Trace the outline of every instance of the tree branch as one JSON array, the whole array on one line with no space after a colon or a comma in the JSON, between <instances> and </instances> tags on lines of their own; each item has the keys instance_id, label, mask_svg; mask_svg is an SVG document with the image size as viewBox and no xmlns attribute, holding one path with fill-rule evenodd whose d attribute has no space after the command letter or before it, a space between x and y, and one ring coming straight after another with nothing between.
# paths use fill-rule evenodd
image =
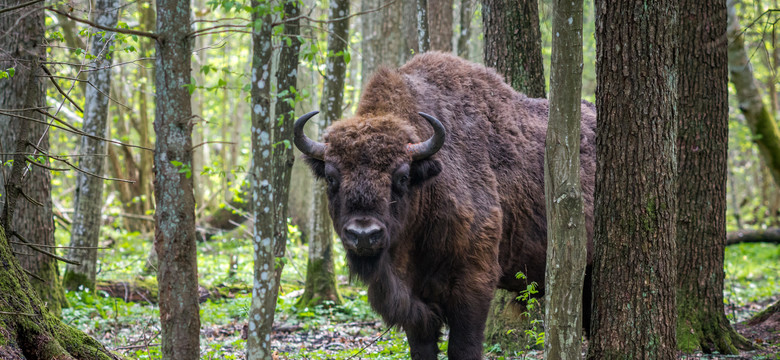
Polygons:
<instances>
[{"instance_id":1,"label":"tree branch","mask_svg":"<svg viewBox=\"0 0 780 360\"><path fill-rule=\"evenodd\" d=\"M42 249L36 245L32 243L15 231L14 231L9 235L16 237L27 246L36 251L43 254L51 257L60 261L70 264L77 265L81 265L79 262L61 257L48 251Z\"/></svg>"},{"instance_id":2,"label":"tree branch","mask_svg":"<svg viewBox=\"0 0 780 360\"><path fill-rule=\"evenodd\" d=\"M10 7L2 9L0 9L0 14L18 9L35 4L43 1L45 0L34 0L29 2Z\"/></svg>"},{"instance_id":3,"label":"tree branch","mask_svg":"<svg viewBox=\"0 0 780 360\"><path fill-rule=\"evenodd\" d=\"M69 97L69 96L58 84L54 78L58 76L51 75L53 74L43 65L40 65L41 67L48 76L51 81L60 94L61 94L75 107L82 113L84 113L83 109L73 100ZM75 79L73 80L82 81L79 79Z\"/></svg>"},{"instance_id":4,"label":"tree branch","mask_svg":"<svg viewBox=\"0 0 780 360\"><path fill-rule=\"evenodd\" d=\"M742 243L769 243L780 244L780 228L768 228L770 229L758 230L742 230L728 233L727 237L726 246Z\"/></svg>"},{"instance_id":5,"label":"tree branch","mask_svg":"<svg viewBox=\"0 0 780 360\"><path fill-rule=\"evenodd\" d=\"M159 37L157 34L149 32L128 29L114 28L103 26L88 20L79 18L71 15L67 13L50 6L49 7L44 8L48 10L69 18L75 21L86 24L91 26L102 30L125 34L145 37L157 40Z\"/></svg>"}]
</instances>

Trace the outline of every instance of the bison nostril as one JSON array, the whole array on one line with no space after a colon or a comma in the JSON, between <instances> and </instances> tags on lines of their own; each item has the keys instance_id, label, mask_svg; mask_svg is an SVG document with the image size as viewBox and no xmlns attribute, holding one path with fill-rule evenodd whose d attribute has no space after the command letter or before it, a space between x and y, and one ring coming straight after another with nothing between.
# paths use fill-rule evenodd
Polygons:
<instances>
[{"instance_id":1,"label":"bison nostril","mask_svg":"<svg viewBox=\"0 0 780 360\"><path fill-rule=\"evenodd\" d=\"M369 247L374 245L377 241L381 239L384 232L382 228L375 225L371 225L367 227L356 226L352 225L345 228L345 240L351 243L351 245L359 247Z\"/></svg>"}]
</instances>

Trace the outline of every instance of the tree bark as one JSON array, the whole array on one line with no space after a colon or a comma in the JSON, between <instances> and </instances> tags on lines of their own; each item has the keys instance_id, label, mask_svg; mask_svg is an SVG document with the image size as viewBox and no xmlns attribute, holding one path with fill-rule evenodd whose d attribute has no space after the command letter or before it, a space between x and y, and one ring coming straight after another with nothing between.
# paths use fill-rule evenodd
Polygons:
<instances>
[{"instance_id":1,"label":"tree bark","mask_svg":"<svg viewBox=\"0 0 780 360\"><path fill-rule=\"evenodd\" d=\"M384 9L366 14L362 16L361 31L363 36L362 49L362 85L366 84L377 68L382 65L398 67L402 64L404 50L402 44L402 1L395 1ZM361 11L368 11L379 8L386 3L382 0L363 0L361 4Z\"/></svg>"},{"instance_id":2,"label":"tree bark","mask_svg":"<svg viewBox=\"0 0 780 360\"><path fill-rule=\"evenodd\" d=\"M68 264L63 279L63 286L70 290L76 290L80 287L87 289L94 289L96 273L97 249L99 239L103 198L103 179L78 172L76 176L76 189L74 205L75 211L71 228L71 237L70 246L78 248L69 249L68 257L81 263L80 265ZM106 32L105 35L93 34L90 52L94 57L94 71L89 72L88 79L93 86L87 87L86 92L84 119L82 130L86 133L106 138L109 100L104 94L110 94L111 71L112 57L109 50L113 42L114 33ZM106 147L106 142L82 136L80 153L87 156L79 158L79 167L85 171L100 176L104 174ZM118 19L119 0L98 0L95 4L95 23L109 27L115 27Z\"/></svg>"},{"instance_id":3,"label":"tree bark","mask_svg":"<svg viewBox=\"0 0 780 360\"><path fill-rule=\"evenodd\" d=\"M417 30L417 38L418 42L417 46L420 53L426 52L430 50L430 39L428 15L428 9L427 0L416 0L417 10L416 8Z\"/></svg>"},{"instance_id":4,"label":"tree bark","mask_svg":"<svg viewBox=\"0 0 780 360\"><path fill-rule=\"evenodd\" d=\"M0 70L14 68L15 74L11 77L0 81L0 108L9 113L45 121L44 117L37 111L18 111L22 109L45 106L44 82L49 82L47 78L39 77L45 75L39 66L39 62L45 59L44 30L44 12L39 6L29 6L0 15ZM51 189L51 179L48 169L32 165L29 170L22 171L14 186L19 186L15 189L38 203L31 202L22 197L14 204L10 192L11 181L3 175L7 170L0 172L0 201L10 204L6 210L10 216L3 220L9 235L15 232L32 243L54 247L54 224L52 214ZM49 150L49 139L47 126L7 115L0 114L0 153L13 155L1 155L2 162L13 160L21 166L32 158L42 156L29 142L44 152ZM33 251L24 244L13 244L12 249L16 253L21 266L36 277L30 284L55 315L59 317L62 307L66 302L60 280L56 260L49 256ZM18 5L26 1L1 0L2 8ZM45 155L40 163L45 166L52 166ZM28 158L25 154L34 154Z\"/></svg>"},{"instance_id":5,"label":"tree bark","mask_svg":"<svg viewBox=\"0 0 780 360\"><path fill-rule=\"evenodd\" d=\"M677 320L675 294L676 265L675 256L676 198L677 74L676 53L679 41L678 1L666 0L649 3L633 0L610 1L596 0L597 75L598 85L596 96L598 119L596 152L597 156L595 199L595 229L593 264L593 314L588 359L676 359L675 333Z\"/></svg>"},{"instance_id":6,"label":"tree bark","mask_svg":"<svg viewBox=\"0 0 780 360\"><path fill-rule=\"evenodd\" d=\"M430 50L448 52L452 52L453 28L453 0L433 0L427 2L427 14L430 46Z\"/></svg>"},{"instance_id":7,"label":"tree bark","mask_svg":"<svg viewBox=\"0 0 780 360\"><path fill-rule=\"evenodd\" d=\"M0 226L0 263L5 264L0 269L0 358L7 360L48 360L53 359L74 360L110 360L121 359L121 357L111 353L95 339L64 323L54 315L37 295L18 262L14 257L2 226Z\"/></svg>"},{"instance_id":8,"label":"tree bark","mask_svg":"<svg viewBox=\"0 0 780 360\"><path fill-rule=\"evenodd\" d=\"M542 66L541 41L536 0L517 0L517 3L506 0L482 0L482 14L485 33L484 61L486 65L494 67L516 91L523 92L532 97L544 97L544 75ZM518 294L497 288L488 315L485 331L485 339L489 342L500 344L504 351L520 351L524 349L522 342L528 342L528 338L520 342L515 339L525 337L523 330L530 328L530 317L515 316L526 312L525 305L515 300ZM522 11L532 11L534 20ZM528 65L522 68L519 64ZM512 58L511 63L507 58Z\"/></svg>"},{"instance_id":9,"label":"tree bark","mask_svg":"<svg viewBox=\"0 0 780 360\"><path fill-rule=\"evenodd\" d=\"M154 158L156 212L155 248L159 258L158 276L162 335L162 353L164 359L199 359L199 331L200 327L197 274L197 252L195 234L195 206L192 175L192 138L193 120L190 95L185 85L190 83L191 69L192 38L187 35L190 31L190 1L157 0L157 25L156 70L156 108L154 124L156 139Z\"/></svg>"},{"instance_id":10,"label":"tree bark","mask_svg":"<svg viewBox=\"0 0 780 360\"><path fill-rule=\"evenodd\" d=\"M545 357L549 359L581 359L582 297L585 270L587 263L587 240L582 189L580 181L580 142L582 67L582 31L583 1L557 0L553 2L552 23L552 32L556 34L552 40L549 119L546 137L544 166L547 227L547 251L545 279Z\"/></svg>"},{"instance_id":11,"label":"tree bark","mask_svg":"<svg viewBox=\"0 0 780 360\"><path fill-rule=\"evenodd\" d=\"M341 298L338 292L334 269L332 224L327 209L327 199L326 186L322 180L316 180L314 184L313 216L305 290L298 304L309 306L320 304L324 301L331 301L337 304L341 302ZM348 50L347 45L342 39L348 39L349 23L346 19L329 24L327 69L321 99L321 129L324 129L342 116L343 91L346 72L346 62L342 54ZM332 19L343 14L336 13L336 9L349 9L349 0L332 0L328 17Z\"/></svg>"},{"instance_id":12,"label":"tree bark","mask_svg":"<svg viewBox=\"0 0 780 360\"><path fill-rule=\"evenodd\" d=\"M776 184L780 187L780 130L772 113L765 105L760 91L756 82L744 42L744 35L740 26L736 13L734 0L730 0L728 7L728 25L727 29L728 45L728 67L730 74L730 79L735 88L740 109L754 136L753 139L758 147L760 155L768 167Z\"/></svg>"},{"instance_id":13,"label":"tree bark","mask_svg":"<svg viewBox=\"0 0 780 360\"><path fill-rule=\"evenodd\" d=\"M496 69L513 88L533 98L545 98L545 84L541 48L541 35L539 27L539 20L537 0L482 0L482 11L484 34L484 55L485 65Z\"/></svg>"},{"instance_id":14,"label":"tree bark","mask_svg":"<svg viewBox=\"0 0 780 360\"><path fill-rule=\"evenodd\" d=\"M678 162L677 273L677 338L679 350L689 353L701 350L707 353L738 354L737 348L748 348L749 342L733 330L725 315L723 299L723 268L726 232L726 200L728 125L728 80L726 42L726 0L686 0L680 2L680 41L678 97Z\"/></svg>"},{"instance_id":15,"label":"tree bark","mask_svg":"<svg viewBox=\"0 0 780 360\"><path fill-rule=\"evenodd\" d=\"M469 42L471 35L471 23L473 11L472 7L473 1L471 0L461 0L460 9L460 30L457 43L457 52L458 56L468 60L469 57Z\"/></svg>"}]
</instances>

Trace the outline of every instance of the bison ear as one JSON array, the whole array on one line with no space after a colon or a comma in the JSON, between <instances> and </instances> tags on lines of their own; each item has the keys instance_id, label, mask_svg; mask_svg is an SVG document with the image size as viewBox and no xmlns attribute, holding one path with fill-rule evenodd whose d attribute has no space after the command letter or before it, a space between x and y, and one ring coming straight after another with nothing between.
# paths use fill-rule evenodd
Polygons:
<instances>
[{"instance_id":1,"label":"bison ear","mask_svg":"<svg viewBox=\"0 0 780 360\"><path fill-rule=\"evenodd\" d=\"M303 160L308 164L312 171L316 179L321 179L325 177L325 161L317 159L306 155L302 155Z\"/></svg>"},{"instance_id":2,"label":"bison ear","mask_svg":"<svg viewBox=\"0 0 780 360\"><path fill-rule=\"evenodd\" d=\"M422 184L436 176L441 172L442 168L441 163L437 160L429 158L412 162L410 169L410 186L417 186Z\"/></svg>"}]
</instances>

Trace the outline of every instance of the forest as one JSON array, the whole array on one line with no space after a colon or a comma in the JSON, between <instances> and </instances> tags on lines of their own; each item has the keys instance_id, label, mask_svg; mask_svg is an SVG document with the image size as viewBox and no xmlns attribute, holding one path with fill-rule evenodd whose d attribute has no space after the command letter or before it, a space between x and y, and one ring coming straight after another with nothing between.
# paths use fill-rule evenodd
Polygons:
<instances>
[{"instance_id":1,"label":"forest","mask_svg":"<svg viewBox=\"0 0 780 360\"><path fill-rule=\"evenodd\" d=\"M246 0L0 0L0 359L595 359L780 359L780 66L780 5L777 0Z\"/></svg>"}]
</instances>

